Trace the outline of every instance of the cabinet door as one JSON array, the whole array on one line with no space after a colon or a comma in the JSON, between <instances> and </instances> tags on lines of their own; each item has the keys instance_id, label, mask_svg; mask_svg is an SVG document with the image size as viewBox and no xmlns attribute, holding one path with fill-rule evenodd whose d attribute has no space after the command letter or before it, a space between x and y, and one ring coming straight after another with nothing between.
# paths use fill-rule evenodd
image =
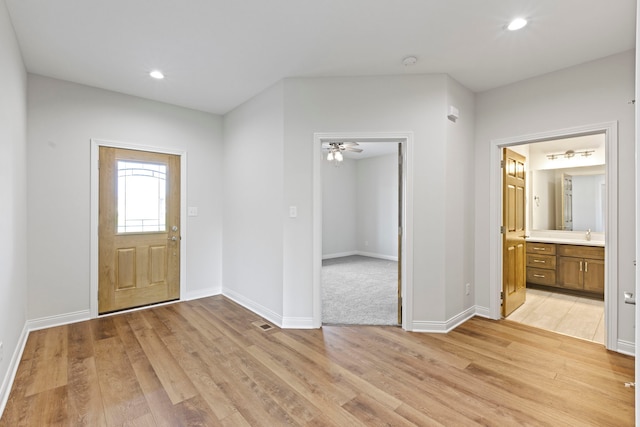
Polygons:
<instances>
[{"instance_id":1,"label":"cabinet door","mask_svg":"<svg viewBox=\"0 0 640 427\"><path fill-rule=\"evenodd\" d=\"M564 257L558 257L557 262L557 285L569 289L583 289L583 266L584 262L582 258Z\"/></svg>"},{"instance_id":2,"label":"cabinet door","mask_svg":"<svg viewBox=\"0 0 640 427\"><path fill-rule=\"evenodd\" d=\"M593 292L604 293L604 260L586 259L584 261L584 290Z\"/></svg>"}]
</instances>

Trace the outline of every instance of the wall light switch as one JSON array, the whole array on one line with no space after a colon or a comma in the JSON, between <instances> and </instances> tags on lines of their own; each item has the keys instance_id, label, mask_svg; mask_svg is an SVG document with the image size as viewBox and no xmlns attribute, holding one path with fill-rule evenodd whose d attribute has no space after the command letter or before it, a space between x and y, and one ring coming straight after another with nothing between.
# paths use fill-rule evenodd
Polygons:
<instances>
[{"instance_id":1,"label":"wall light switch","mask_svg":"<svg viewBox=\"0 0 640 427\"><path fill-rule=\"evenodd\" d=\"M297 216L297 207L295 206L290 206L289 209L289 217L292 218L296 218Z\"/></svg>"},{"instance_id":2,"label":"wall light switch","mask_svg":"<svg viewBox=\"0 0 640 427\"><path fill-rule=\"evenodd\" d=\"M197 216L198 216L198 208L196 207L188 207L188 213L187 211L188 216L192 217Z\"/></svg>"}]
</instances>

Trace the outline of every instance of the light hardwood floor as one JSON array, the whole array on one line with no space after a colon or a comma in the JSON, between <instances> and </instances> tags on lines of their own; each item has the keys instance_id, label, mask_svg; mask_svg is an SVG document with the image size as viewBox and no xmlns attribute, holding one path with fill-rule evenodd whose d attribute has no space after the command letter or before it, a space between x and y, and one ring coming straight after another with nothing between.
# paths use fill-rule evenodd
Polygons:
<instances>
[{"instance_id":1,"label":"light hardwood floor","mask_svg":"<svg viewBox=\"0 0 640 427\"><path fill-rule=\"evenodd\" d=\"M507 319L528 325L604 344L604 302L600 300L528 288L526 294L526 300L524 304L513 312Z\"/></svg>"},{"instance_id":2,"label":"light hardwood floor","mask_svg":"<svg viewBox=\"0 0 640 427\"><path fill-rule=\"evenodd\" d=\"M634 380L634 358L606 351L602 346L504 320L471 319L448 334L408 333L397 327L325 327L320 330L262 330L263 319L221 296L217 296L37 331L30 334L0 426L46 426L51 425L130 426L277 426L436 425L457 426L478 425L625 426L634 424L634 390L623 385Z\"/></svg>"}]
</instances>

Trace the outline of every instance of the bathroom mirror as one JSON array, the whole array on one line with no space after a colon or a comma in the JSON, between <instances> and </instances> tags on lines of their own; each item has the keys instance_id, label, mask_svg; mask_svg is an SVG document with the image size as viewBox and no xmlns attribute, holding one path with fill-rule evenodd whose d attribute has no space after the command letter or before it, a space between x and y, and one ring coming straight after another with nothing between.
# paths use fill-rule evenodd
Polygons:
<instances>
[{"instance_id":1,"label":"bathroom mirror","mask_svg":"<svg viewBox=\"0 0 640 427\"><path fill-rule=\"evenodd\" d=\"M531 230L557 230L580 231L604 232L606 200L605 165L591 166L559 169L537 170L530 171L529 176L530 187L529 210L531 221Z\"/></svg>"}]
</instances>

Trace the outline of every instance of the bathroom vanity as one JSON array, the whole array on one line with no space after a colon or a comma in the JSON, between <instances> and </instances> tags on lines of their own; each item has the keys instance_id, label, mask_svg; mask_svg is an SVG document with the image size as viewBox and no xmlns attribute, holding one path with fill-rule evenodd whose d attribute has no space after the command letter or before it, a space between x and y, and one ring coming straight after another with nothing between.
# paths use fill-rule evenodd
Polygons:
<instances>
[{"instance_id":1,"label":"bathroom vanity","mask_svg":"<svg viewBox=\"0 0 640 427\"><path fill-rule=\"evenodd\" d=\"M526 265L527 285L545 287L602 298L604 297L605 263L604 240L591 241L544 237L529 237L526 244Z\"/></svg>"}]
</instances>

